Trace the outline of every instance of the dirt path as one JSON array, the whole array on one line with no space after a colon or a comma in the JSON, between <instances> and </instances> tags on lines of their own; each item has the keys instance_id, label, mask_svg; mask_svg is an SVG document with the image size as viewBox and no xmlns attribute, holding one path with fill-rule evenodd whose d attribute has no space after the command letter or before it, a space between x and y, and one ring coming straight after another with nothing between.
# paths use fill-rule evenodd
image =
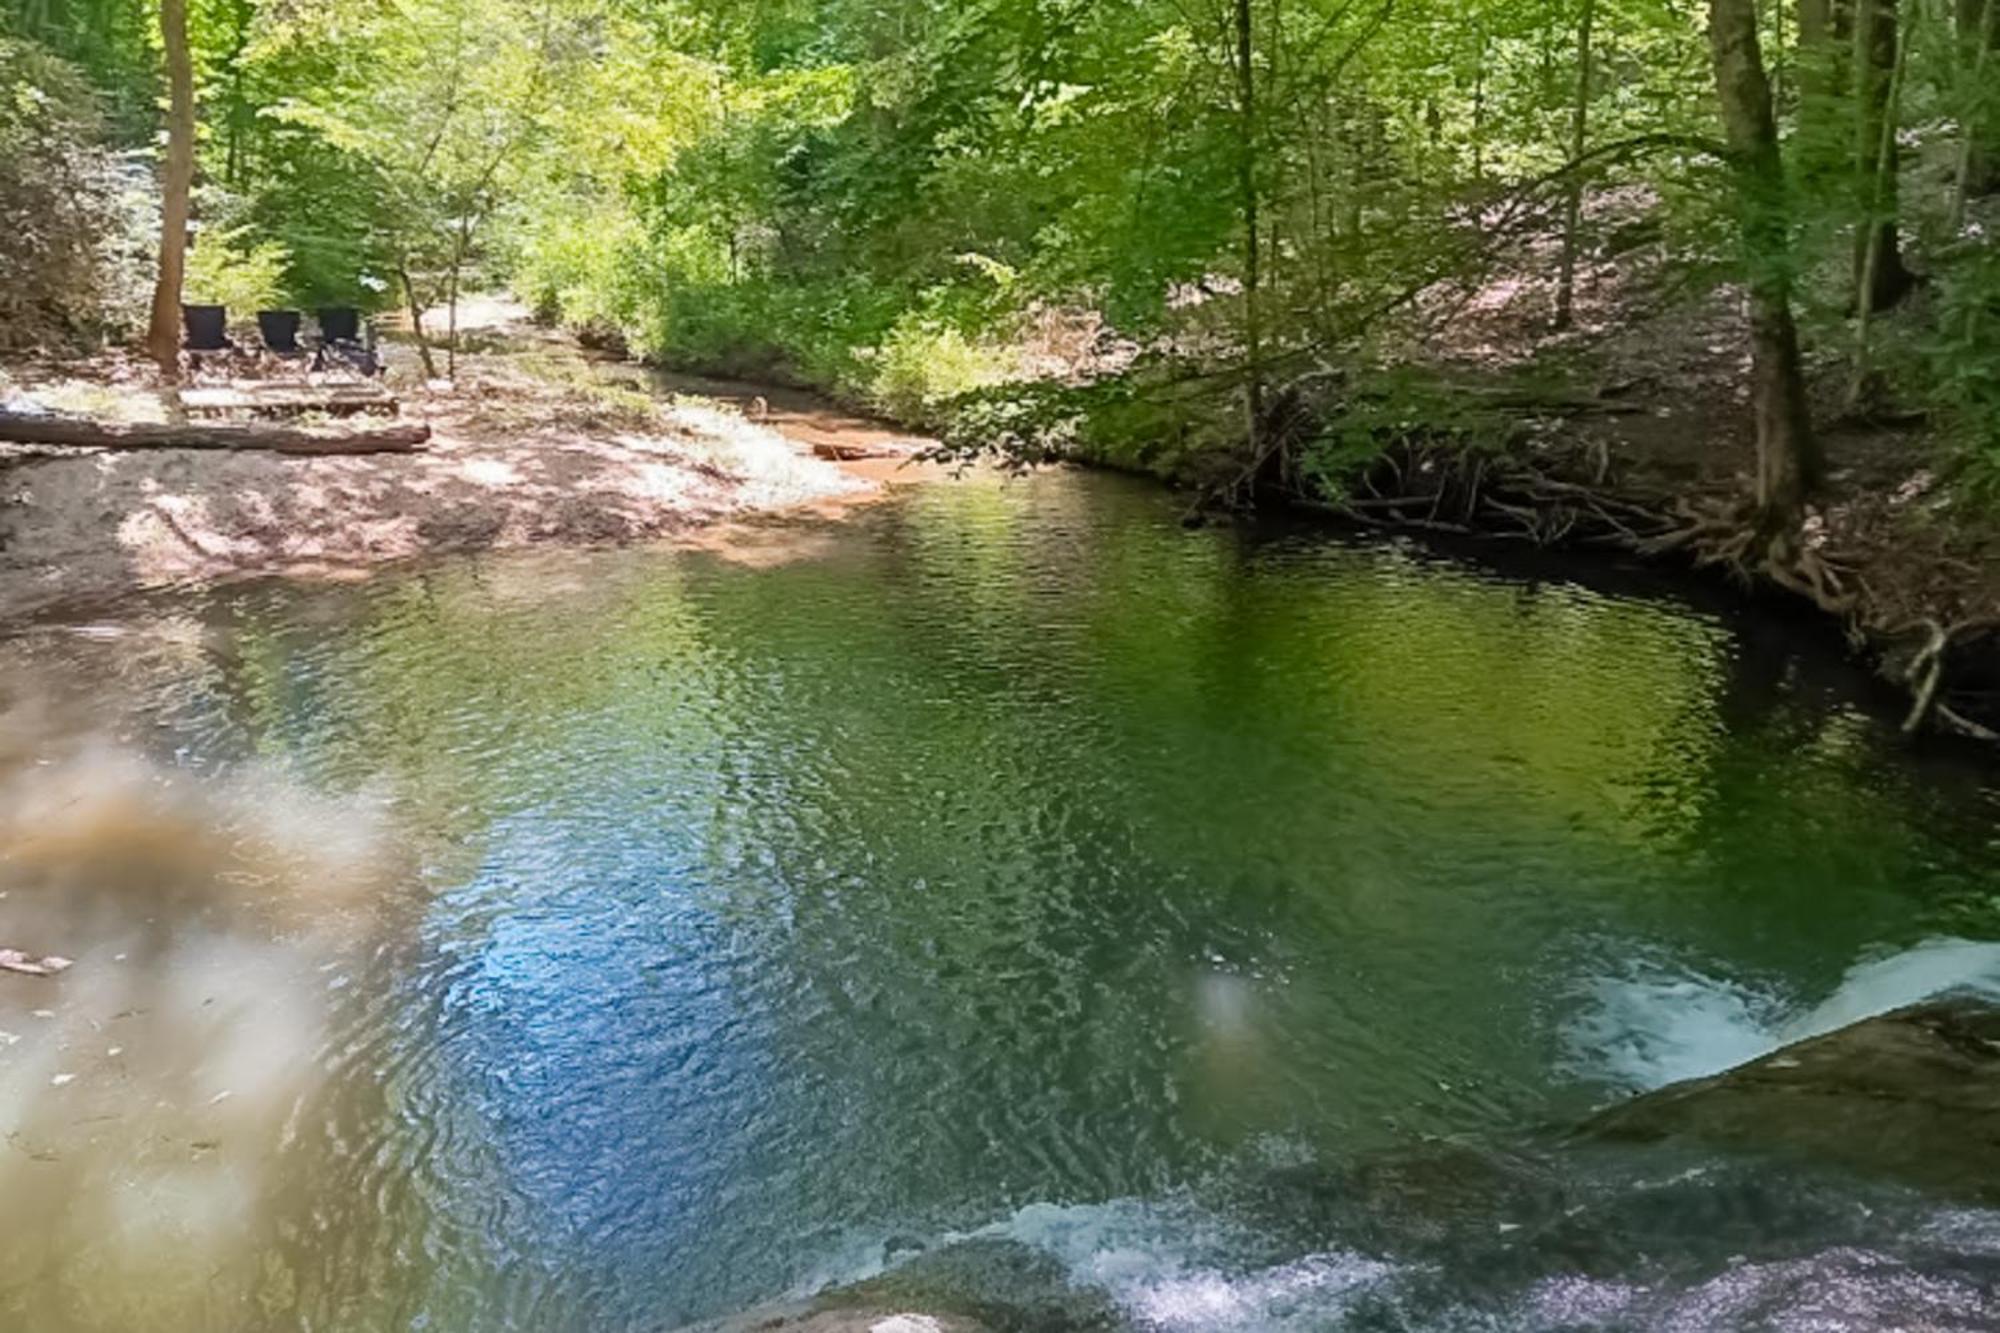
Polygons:
<instances>
[{"instance_id":1,"label":"dirt path","mask_svg":"<svg viewBox=\"0 0 2000 1333\"><path fill-rule=\"evenodd\" d=\"M468 312L468 344L456 383L425 382L407 345L386 346L387 382L401 400L403 418L431 422L434 441L421 455L301 459L254 452L50 450L0 447L0 619L110 598L132 590L263 572L355 578L385 563L426 555L546 544L580 546L683 537L746 516L855 503L916 472L909 459L921 443L798 392L677 377L654 380L640 367L594 361L567 339L530 327L517 306L488 301ZM121 358L0 371L0 407L129 420L165 419L168 401L145 368ZM813 455L822 452L882 454L864 461L836 463Z\"/></svg>"}]
</instances>

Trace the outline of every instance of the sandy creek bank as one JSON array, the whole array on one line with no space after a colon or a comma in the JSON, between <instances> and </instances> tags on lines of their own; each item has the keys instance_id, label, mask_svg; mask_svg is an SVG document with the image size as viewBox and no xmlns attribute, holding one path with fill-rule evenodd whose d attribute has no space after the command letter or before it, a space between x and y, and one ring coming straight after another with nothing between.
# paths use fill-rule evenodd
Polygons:
<instances>
[{"instance_id":1,"label":"sandy creek bank","mask_svg":"<svg viewBox=\"0 0 2000 1333\"><path fill-rule=\"evenodd\" d=\"M652 381L637 367L593 362L566 338L529 327L518 307L493 301L474 330L456 382L422 381L406 348L389 345L387 380L406 420L431 424L430 446L418 454L304 458L269 453L164 449L121 452L0 445L0 619L110 598L135 590L255 573L358 578L374 567L422 556L543 545L582 546L694 537L710 542L730 520L863 501L924 472L909 460L922 443L804 395L679 377ZM92 362L0 369L0 407L15 411L55 411L117 421L164 420L169 400L146 367L103 357Z\"/></svg>"}]
</instances>

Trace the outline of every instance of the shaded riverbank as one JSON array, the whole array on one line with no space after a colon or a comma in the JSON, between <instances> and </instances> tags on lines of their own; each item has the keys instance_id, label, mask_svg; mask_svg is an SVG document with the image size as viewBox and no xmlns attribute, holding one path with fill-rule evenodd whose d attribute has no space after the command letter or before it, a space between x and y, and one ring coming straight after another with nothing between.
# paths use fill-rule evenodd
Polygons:
<instances>
[{"instance_id":1,"label":"shaded riverbank","mask_svg":"<svg viewBox=\"0 0 2000 1333\"><path fill-rule=\"evenodd\" d=\"M1766 549L1741 504L1742 476L1709 470L1747 448L1719 419L1694 423L1698 443L1691 448L1663 406L1600 401L1540 417L1525 411L1502 448L1464 448L1443 431L1428 439L1422 431L1351 473L1324 499L1280 491L1274 498L1358 526L1509 540L1557 550L1602 551L1720 577L1742 590L1786 599L1825 615L1845 633L1848 647L1905 696L1905 733L1936 730L1992 742L2000 737L2000 567L1993 559L2000 527L1938 493L1936 477L1910 461L1915 447L1909 434L1854 428L1833 433L1828 443L1835 470L1797 540Z\"/></svg>"}]
</instances>

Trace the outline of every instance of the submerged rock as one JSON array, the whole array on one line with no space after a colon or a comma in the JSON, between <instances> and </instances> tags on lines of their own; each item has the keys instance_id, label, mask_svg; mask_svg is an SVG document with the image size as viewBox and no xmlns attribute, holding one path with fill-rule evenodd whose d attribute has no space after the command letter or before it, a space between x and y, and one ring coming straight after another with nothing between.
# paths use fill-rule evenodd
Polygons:
<instances>
[{"instance_id":1,"label":"submerged rock","mask_svg":"<svg viewBox=\"0 0 2000 1333\"><path fill-rule=\"evenodd\" d=\"M1720 1147L1796 1154L1982 1201L2000 1201L2000 1010L1976 996L1952 996L1906 1008L1804 1041L1723 1074L1672 1086L1612 1108L1590 1120L1579 1132L1587 1140L1632 1142L1687 1137Z\"/></svg>"},{"instance_id":2,"label":"submerged rock","mask_svg":"<svg viewBox=\"0 0 2000 1333\"><path fill-rule=\"evenodd\" d=\"M766 1311L743 1316L720 1324L705 1325L686 1333L989 1333L984 1327L959 1317L878 1310L797 1309L786 1311Z\"/></svg>"},{"instance_id":3,"label":"submerged rock","mask_svg":"<svg viewBox=\"0 0 2000 1333\"><path fill-rule=\"evenodd\" d=\"M1122 1326L1108 1295L1098 1288L1075 1285L1065 1267L1055 1258L1016 1240L984 1237L964 1240L926 1252L874 1278L824 1296L824 1306L858 1305L864 1308L921 1309L969 1322L953 1326L947 1333L967 1327L1001 1333L1088 1333Z\"/></svg>"},{"instance_id":4,"label":"submerged rock","mask_svg":"<svg viewBox=\"0 0 2000 1333\"><path fill-rule=\"evenodd\" d=\"M1106 1292L1074 1284L1059 1261L1017 1241L984 1237L967 1239L922 1252L877 1277L828 1291L806 1302L768 1307L680 1331L684 1333L1091 1333L1123 1327ZM899 1238L891 1247L901 1249L922 1243Z\"/></svg>"},{"instance_id":5,"label":"submerged rock","mask_svg":"<svg viewBox=\"0 0 2000 1333\"><path fill-rule=\"evenodd\" d=\"M1342 1298L1340 1319L1370 1327L1427 1327L1458 1321L1468 1308L1509 1309L1530 1327L1899 1329L1909 1327L2000 1328L1982 1304L2000 1277L2000 1240L1954 1241L1935 1233L1934 1202L1901 1185L2000 1204L2000 1007L1964 994L1926 1002L1813 1038L1717 1076L1674 1085L1604 1111L1579 1128L1503 1146L1436 1141L1358 1160L1280 1168L1242 1181L1231 1210L1273 1245L1259 1262L1290 1272L1295 1255L1349 1254L1383 1274ZM1078 1284L1060 1260L1013 1239L979 1236L919 1252L921 1241L898 1237L885 1249L901 1261L884 1274L797 1306L710 1326L715 1333L1108 1333L1134 1326L1100 1289ZM1772 1154L1839 1169L1771 1170Z\"/></svg>"},{"instance_id":6,"label":"submerged rock","mask_svg":"<svg viewBox=\"0 0 2000 1333\"><path fill-rule=\"evenodd\" d=\"M1264 1174L1253 1183L1244 1202L1261 1229L1273 1235L1289 1235L1300 1246L1324 1246L1332 1240L1364 1253L1440 1257L1464 1248L1484 1247L1560 1211L1568 1200L1561 1181L1547 1164L1527 1155L1460 1142L1437 1141L1353 1161L1283 1168Z\"/></svg>"}]
</instances>

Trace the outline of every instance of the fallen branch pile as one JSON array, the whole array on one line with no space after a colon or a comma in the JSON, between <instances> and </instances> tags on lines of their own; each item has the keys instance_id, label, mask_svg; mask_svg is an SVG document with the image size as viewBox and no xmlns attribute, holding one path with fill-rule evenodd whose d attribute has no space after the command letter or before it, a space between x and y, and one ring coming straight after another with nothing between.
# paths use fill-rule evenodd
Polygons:
<instances>
[{"instance_id":1,"label":"fallen branch pile","mask_svg":"<svg viewBox=\"0 0 2000 1333\"><path fill-rule=\"evenodd\" d=\"M1316 505L1370 526L1412 527L1436 531L1516 537L1544 546L1577 543L1633 547L1666 540L1676 527L1673 516L1653 507L1610 494L1604 489L1558 478L1517 453L1462 448L1408 440L1385 451L1375 464L1358 473L1343 496Z\"/></svg>"}]
</instances>

